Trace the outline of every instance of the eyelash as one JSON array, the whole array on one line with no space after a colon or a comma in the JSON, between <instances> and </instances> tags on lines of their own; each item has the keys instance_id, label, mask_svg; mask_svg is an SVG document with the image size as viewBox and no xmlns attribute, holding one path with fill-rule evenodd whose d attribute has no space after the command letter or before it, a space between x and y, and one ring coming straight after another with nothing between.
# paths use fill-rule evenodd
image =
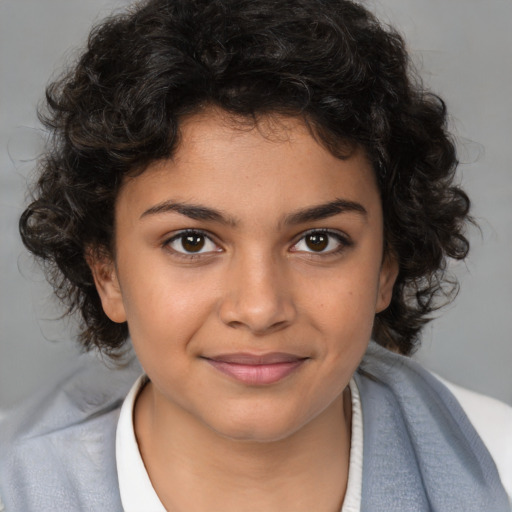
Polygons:
<instances>
[{"instance_id":1,"label":"eyelash","mask_svg":"<svg viewBox=\"0 0 512 512\"><path fill-rule=\"evenodd\" d=\"M205 244L209 242L213 244L218 247L218 244L215 243L211 235L201 230L191 229L186 229L188 230L181 231L174 235L163 243L163 247L166 248L176 256L185 258L191 260L202 257L206 254L209 254L217 252L221 252L221 249L215 251L197 252L182 252L172 248L171 245L173 242L181 240L183 246L183 241L187 236L189 237L196 236L203 237Z\"/></svg>"},{"instance_id":2,"label":"eyelash","mask_svg":"<svg viewBox=\"0 0 512 512\"><path fill-rule=\"evenodd\" d=\"M309 236L317 234L326 235L331 238L334 238L338 244L338 247L325 252L311 250L311 251L302 251L297 250L292 252L302 252L308 255L308 257L319 257L332 256L340 254L347 248L353 246L353 241L346 235L342 233L328 229L323 229L314 229L304 232L292 247L296 247L300 242L304 240Z\"/></svg>"},{"instance_id":3,"label":"eyelash","mask_svg":"<svg viewBox=\"0 0 512 512\"><path fill-rule=\"evenodd\" d=\"M342 252L353 244L349 237L339 232L328 229L313 229L302 233L300 237L292 246L292 252L300 252L308 255L308 257L322 257L336 255ZM213 239L211 235L204 231L193 229L189 229L181 231L164 241L163 247L172 252L174 255L191 260L202 257L205 255L223 251L220 248L214 251L196 252L182 252L170 247L175 242L181 240L183 245L184 238L194 236L203 238L205 244L209 242L219 247ZM335 239L339 246L326 252L318 251L293 250L297 245L308 237L316 234L321 235L326 235L331 238Z\"/></svg>"}]
</instances>

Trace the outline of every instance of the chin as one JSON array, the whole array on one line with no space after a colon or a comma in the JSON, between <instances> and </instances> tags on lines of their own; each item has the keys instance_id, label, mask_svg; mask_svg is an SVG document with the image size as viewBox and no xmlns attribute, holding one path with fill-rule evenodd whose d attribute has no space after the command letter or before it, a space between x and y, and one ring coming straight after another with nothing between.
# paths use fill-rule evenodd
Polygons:
<instances>
[{"instance_id":1,"label":"chin","mask_svg":"<svg viewBox=\"0 0 512 512\"><path fill-rule=\"evenodd\" d=\"M254 409L244 414L227 414L219 421L209 423L209 426L219 435L223 437L234 441L245 442L268 443L281 441L292 436L304 426L307 421L301 421L297 418L297 414L283 414L284 411L268 411L262 412Z\"/></svg>"}]
</instances>

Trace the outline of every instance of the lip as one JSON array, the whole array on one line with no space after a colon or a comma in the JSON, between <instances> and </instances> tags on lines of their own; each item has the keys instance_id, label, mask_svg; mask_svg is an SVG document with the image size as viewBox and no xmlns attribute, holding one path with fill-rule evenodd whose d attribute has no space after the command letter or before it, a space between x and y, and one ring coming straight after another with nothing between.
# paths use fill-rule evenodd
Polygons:
<instances>
[{"instance_id":1,"label":"lip","mask_svg":"<svg viewBox=\"0 0 512 512\"><path fill-rule=\"evenodd\" d=\"M274 352L260 355L243 353L224 354L209 358L204 359L218 371L246 385L259 386L274 384L280 381L300 368L308 358L302 357L292 354Z\"/></svg>"}]
</instances>

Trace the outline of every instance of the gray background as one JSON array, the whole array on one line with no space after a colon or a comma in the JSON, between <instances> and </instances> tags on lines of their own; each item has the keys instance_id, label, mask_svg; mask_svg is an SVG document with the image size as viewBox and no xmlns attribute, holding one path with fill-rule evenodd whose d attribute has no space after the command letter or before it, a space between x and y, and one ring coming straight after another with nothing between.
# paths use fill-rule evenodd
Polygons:
<instances>
[{"instance_id":1,"label":"gray background","mask_svg":"<svg viewBox=\"0 0 512 512\"><path fill-rule=\"evenodd\" d=\"M458 299L425 332L422 348L416 357L433 370L456 383L493 396L512 404L512 337L510 326L512 311L512 67L512 0L373 0L367 4L405 35L414 58L427 84L446 99L451 115L452 128L458 140L461 163L460 178L473 200L475 214L483 231L471 232L472 252L466 264L456 264L453 269L461 279L462 287ZM75 49L83 43L92 22L128 3L122 0L0 0L0 395L0 409L12 406L55 378L78 357L72 341L73 325L54 320L58 314L42 276L23 249L17 233L17 221L25 200L26 183L45 138L35 115L36 106L50 77L77 53Z\"/></svg>"}]
</instances>

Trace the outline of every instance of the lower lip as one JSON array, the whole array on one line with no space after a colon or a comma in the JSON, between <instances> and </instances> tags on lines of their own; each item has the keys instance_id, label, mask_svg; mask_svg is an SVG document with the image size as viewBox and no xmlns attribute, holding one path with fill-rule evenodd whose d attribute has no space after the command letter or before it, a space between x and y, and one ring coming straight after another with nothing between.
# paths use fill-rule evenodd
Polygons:
<instances>
[{"instance_id":1,"label":"lower lip","mask_svg":"<svg viewBox=\"0 0 512 512\"><path fill-rule=\"evenodd\" d=\"M208 362L216 369L222 373L231 377L238 381L248 385L252 385L256 386L267 385L277 383L298 369L304 363L305 359L295 361L269 364L254 365L230 363L221 361L211 360L209 358Z\"/></svg>"}]
</instances>

